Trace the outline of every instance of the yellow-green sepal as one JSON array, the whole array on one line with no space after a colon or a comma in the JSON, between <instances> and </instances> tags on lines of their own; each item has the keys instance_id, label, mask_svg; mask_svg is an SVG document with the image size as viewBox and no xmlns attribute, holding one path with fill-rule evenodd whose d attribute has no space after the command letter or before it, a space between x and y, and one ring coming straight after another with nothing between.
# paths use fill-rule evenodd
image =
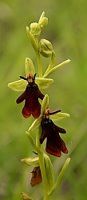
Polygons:
<instances>
[{"instance_id":1,"label":"yellow-green sepal","mask_svg":"<svg viewBox=\"0 0 87 200\"><path fill-rule=\"evenodd\" d=\"M41 120L41 116L38 117L38 118L34 120L34 121L31 125L28 130L28 132L32 131L40 126Z\"/></svg>"},{"instance_id":2,"label":"yellow-green sepal","mask_svg":"<svg viewBox=\"0 0 87 200\"><path fill-rule=\"evenodd\" d=\"M43 99L41 107L41 114L42 116L44 112L49 106L49 96L46 94Z\"/></svg>"},{"instance_id":3,"label":"yellow-green sepal","mask_svg":"<svg viewBox=\"0 0 87 200\"><path fill-rule=\"evenodd\" d=\"M61 112L58 112L58 113L51 115L50 116L51 120L56 121L58 121L64 118L69 117L70 117L70 114Z\"/></svg>"},{"instance_id":4,"label":"yellow-green sepal","mask_svg":"<svg viewBox=\"0 0 87 200\"><path fill-rule=\"evenodd\" d=\"M36 77L35 81L39 87L41 89L45 89L49 87L54 81L54 80L50 78Z\"/></svg>"},{"instance_id":5,"label":"yellow-green sepal","mask_svg":"<svg viewBox=\"0 0 87 200\"><path fill-rule=\"evenodd\" d=\"M26 76L30 74L34 75L35 74L35 70L34 65L31 59L27 57L25 60L25 72Z\"/></svg>"},{"instance_id":6,"label":"yellow-green sepal","mask_svg":"<svg viewBox=\"0 0 87 200\"><path fill-rule=\"evenodd\" d=\"M22 162L30 166L36 167L39 166L39 157L37 156L33 158L32 157L30 158L31 157L27 158L21 159L21 163Z\"/></svg>"},{"instance_id":7,"label":"yellow-green sepal","mask_svg":"<svg viewBox=\"0 0 87 200\"><path fill-rule=\"evenodd\" d=\"M14 91L21 92L19 91L24 91L27 85L27 81L25 80L20 80L16 81L13 82L9 83L8 82L8 87Z\"/></svg>"}]
</instances>

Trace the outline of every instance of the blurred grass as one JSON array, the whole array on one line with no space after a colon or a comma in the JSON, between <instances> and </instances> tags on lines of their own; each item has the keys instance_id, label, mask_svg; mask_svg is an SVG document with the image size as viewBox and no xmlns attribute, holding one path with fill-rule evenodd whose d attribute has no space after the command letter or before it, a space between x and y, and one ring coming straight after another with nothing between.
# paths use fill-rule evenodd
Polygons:
<instances>
[{"instance_id":1,"label":"blurred grass","mask_svg":"<svg viewBox=\"0 0 87 200\"><path fill-rule=\"evenodd\" d=\"M62 121L59 123L67 129L67 135L64 137L68 144L70 150L73 149L71 156L72 160L61 187L60 191L56 192L53 199L68 200L87 200L87 192L86 188L87 182L87 153L86 149L87 145L87 91L87 38L87 27L86 23L87 17L87 0L68 0L64 1L54 0L35 1L23 0L4 0L0 2L0 73L1 93L0 98L1 103L0 110L0 200L16 200L20 199L20 193L23 191L28 191L40 200L39 194L41 195L42 190L39 190L39 186L32 190L29 184L29 175L30 169L20 163L20 159L32 155L32 148L25 134L25 132L32 120L24 120L20 114L22 105L18 106L15 104L15 100L18 96L18 94L11 91L7 88L7 83L18 79L19 75L24 74L24 63L25 57L29 56L35 61L35 56L25 31L25 26L30 24L32 21L37 20L43 10L45 11L49 19L49 24L42 36L45 37L53 42L57 57L58 63L68 58L70 58L72 62L66 66L59 69L58 73L53 74L52 76L55 80L55 84L49 89L47 91L50 96L50 102L52 109L61 108L63 112L68 112L71 114L71 118ZM64 156L54 159L55 173L57 173L60 164ZM53 99L53 94L55 94Z\"/></svg>"}]
</instances>

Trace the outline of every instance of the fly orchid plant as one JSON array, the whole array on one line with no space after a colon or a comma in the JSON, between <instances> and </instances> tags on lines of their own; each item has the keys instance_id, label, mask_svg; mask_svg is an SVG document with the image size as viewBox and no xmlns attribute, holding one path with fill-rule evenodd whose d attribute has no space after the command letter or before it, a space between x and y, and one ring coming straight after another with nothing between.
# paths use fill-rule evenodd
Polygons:
<instances>
[{"instance_id":1,"label":"fly orchid plant","mask_svg":"<svg viewBox=\"0 0 87 200\"><path fill-rule=\"evenodd\" d=\"M24 101L24 105L22 110L22 114L24 118L28 118L32 115L35 119L29 128L26 132L27 135L35 153L35 156L27 158L21 159L21 161L28 165L33 167L31 181L30 183L32 187L38 184L43 183L43 192L44 190L43 199L45 200L49 200L53 192L59 187L66 170L68 166L70 161L69 157L65 160L64 164L57 178L54 177L54 171L50 156L48 155L52 155L56 157L60 157L62 153L67 154L68 150L64 141L60 136L61 134L65 134L66 130L56 125L56 121L70 116L69 114L61 112L61 110L51 111L50 107L49 96L45 93L45 89L51 85L55 81L47 76L51 74L60 67L70 62L70 59L66 60L62 63L56 64L55 53L53 46L49 40L45 39L41 39L41 33L45 27L48 23L48 19L45 15L45 12L43 12L40 17L38 22L30 23L30 27L26 27L26 31L28 36L35 51L37 60L37 69L35 69L33 62L30 58L25 58L25 75L23 76L21 75L19 80L9 83L8 87L17 92L22 92L20 96L17 98L16 103L18 104ZM43 71L42 56L45 58L49 58L49 63L44 73ZM22 200L33 200L33 197L29 197L26 193L22 193ZM36 130L34 129L39 129L34 140L32 133ZM42 144L46 138L46 148Z\"/></svg>"}]
</instances>

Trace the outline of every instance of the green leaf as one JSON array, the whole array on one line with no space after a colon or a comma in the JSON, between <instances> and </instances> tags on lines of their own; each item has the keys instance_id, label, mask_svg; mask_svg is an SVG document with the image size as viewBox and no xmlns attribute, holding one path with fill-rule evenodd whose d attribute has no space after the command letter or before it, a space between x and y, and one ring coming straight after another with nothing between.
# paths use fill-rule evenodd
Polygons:
<instances>
[{"instance_id":1,"label":"green leaf","mask_svg":"<svg viewBox=\"0 0 87 200\"><path fill-rule=\"evenodd\" d=\"M39 125L40 127L41 120L41 116L38 117L40 118L35 119L33 123L31 125L28 130L28 132L32 131L38 127Z\"/></svg>"},{"instance_id":2,"label":"green leaf","mask_svg":"<svg viewBox=\"0 0 87 200\"><path fill-rule=\"evenodd\" d=\"M44 154L44 157L45 167L47 179L49 190L49 192L52 188L54 184L54 171L53 166L49 157L47 154Z\"/></svg>"},{"instance_id":3,"label":"green leaf","mask_svg":"<svg viewBox=\"0 0 87 200\"><path fill-rule=\"evenodd\" d=\"M13 90L18 92L23 91L25 90L27 83L27 81L25 80L20 80L16 81L13 82L9 83L8 82L8 87Z\"/></svg>"},{"instance_id":4,"label":"green leaf","mask_svg":"<svg viewBox=\"0 0 87 200\"><path fill-rule=\"evenodd\" d=\"M65 161L63 166L60 172L56 182L56 187L60 187L58 186L60 185L63 178L65 174L66 170L70 163L71 158L67 158Z\"/></svg>"},{"instance_id":5,"label":"green leaf","mask_svg":"<svg viewBox=\"0 0 87 200\"><path fill-rule=\"evenodd\" d=\"M60 113L58 113L51 115L50 114L50 118L54 121L57 121L67 117L70 117L70 114L66 113L58 112Z\"/></svg>"},{"instance_id":6,"label":"green leaf","mask_svg":"<svg viewBox=\"0 0 87 200\"><path fill-rule=\"evenodd\" d=\"M40 77L36 77L36 80L35 78L37 85L38 83L39 88L44 89L48 88L54 81L53 79Z\"/></svg>"},{"instance_id":7,"label":"green leaf","mask_svg":"<svg viewBox=\"0 0 87 200\"><path fill-rule=\"evenodd\" d=\"M35 167L38 166L39 166L39 157L37 156L38 157L31 158L27 158L21 159L21 162L23 162L28 165L31 166Z\"/></svg>"},{"instance_id":8,"label":"green leaf","mask_svg":"<svg viewBox=\"0 0 87 200\"><path fill-rule=\"evenodd\" d=\"M56 183L54 185L52 189L49 193L50 196L55 190L57 188L58 191L60 185L62 181L66 171L70 163L71 158L67 158L65 161L65 162L58 176L57 177Z\"/></svg>"},{"instance_id":9,"label":"green leaf","mask_svg":"<svg viewBox=\"0 0 87 200\"><path fill-rule=\"evenodd\" d=\"M30 58L26 58L25 61L25 72L26 76L30 74L34 74L33 75L35 74L35 70L34 65L31 59Z\"/></svg>"},{"instance_id":10,"label":"green leaf","mask_svg":"<svg viewBox=\"0 0 87 200\"><path fill-rule=\"evenodd\" d=\"M44 112L49 106L49 96L46 94L42 102L41 109L41 114L42 116Z\"/></svg>"}]
</instances>

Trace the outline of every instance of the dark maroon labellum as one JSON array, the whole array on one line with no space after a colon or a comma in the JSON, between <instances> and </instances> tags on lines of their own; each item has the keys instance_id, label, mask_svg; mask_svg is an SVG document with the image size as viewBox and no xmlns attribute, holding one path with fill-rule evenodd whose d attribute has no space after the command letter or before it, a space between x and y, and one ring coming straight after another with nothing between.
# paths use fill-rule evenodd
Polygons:
<instances>
[{"instance_id":1,"label":"dark maroon labellum","mask_svg":"<svg viewBox=\"0 0 87 200\"><path fill-rule=\"evenodd\" d=\"M41 123L42 133L40 139L40 143L42 144L45 138L47 138L46 147L46 151L52 155L59 157L61 156L61 152L65 153L69 153L68 152L67 148L64 142L61 138L59 134L60 133L66 133L66 130L62 128L55 125L52 120L48 119L50 118L43 117Z\"/></svg>"},{"instance_id":2,"label":"dark maroon labellum","mask_svg":"<svg viewBox=\"0 0 87 200\"><path fill-rule=\"evenodd\" d=\"M39 167L34 167L33 171L30 173L32 173L31 184L32 187L42 182L42 179L40 167L38 166Z\"/></svg>"},{"instance_id":3,"label":"dark maroon labellum","mask_svg":"<svg viewBox=\"0 0 87 200\"><path fill-rule=\"evenodd\" d=\"M28 81L27 87L26 88L24 92L17 98L16 103L18 104L25 100L25 104L22 110L22 113L25 118L29 117L32 114L34 118L38 118L40 114L41 108L41 106L39 102L38 98L43 99L44 97L44 96L39 89L37 84L35 82L35 74L33 78L33 76L30 76L27 78L21 76L21 78L27 81Z\"/></svg>"}]
</instances>

